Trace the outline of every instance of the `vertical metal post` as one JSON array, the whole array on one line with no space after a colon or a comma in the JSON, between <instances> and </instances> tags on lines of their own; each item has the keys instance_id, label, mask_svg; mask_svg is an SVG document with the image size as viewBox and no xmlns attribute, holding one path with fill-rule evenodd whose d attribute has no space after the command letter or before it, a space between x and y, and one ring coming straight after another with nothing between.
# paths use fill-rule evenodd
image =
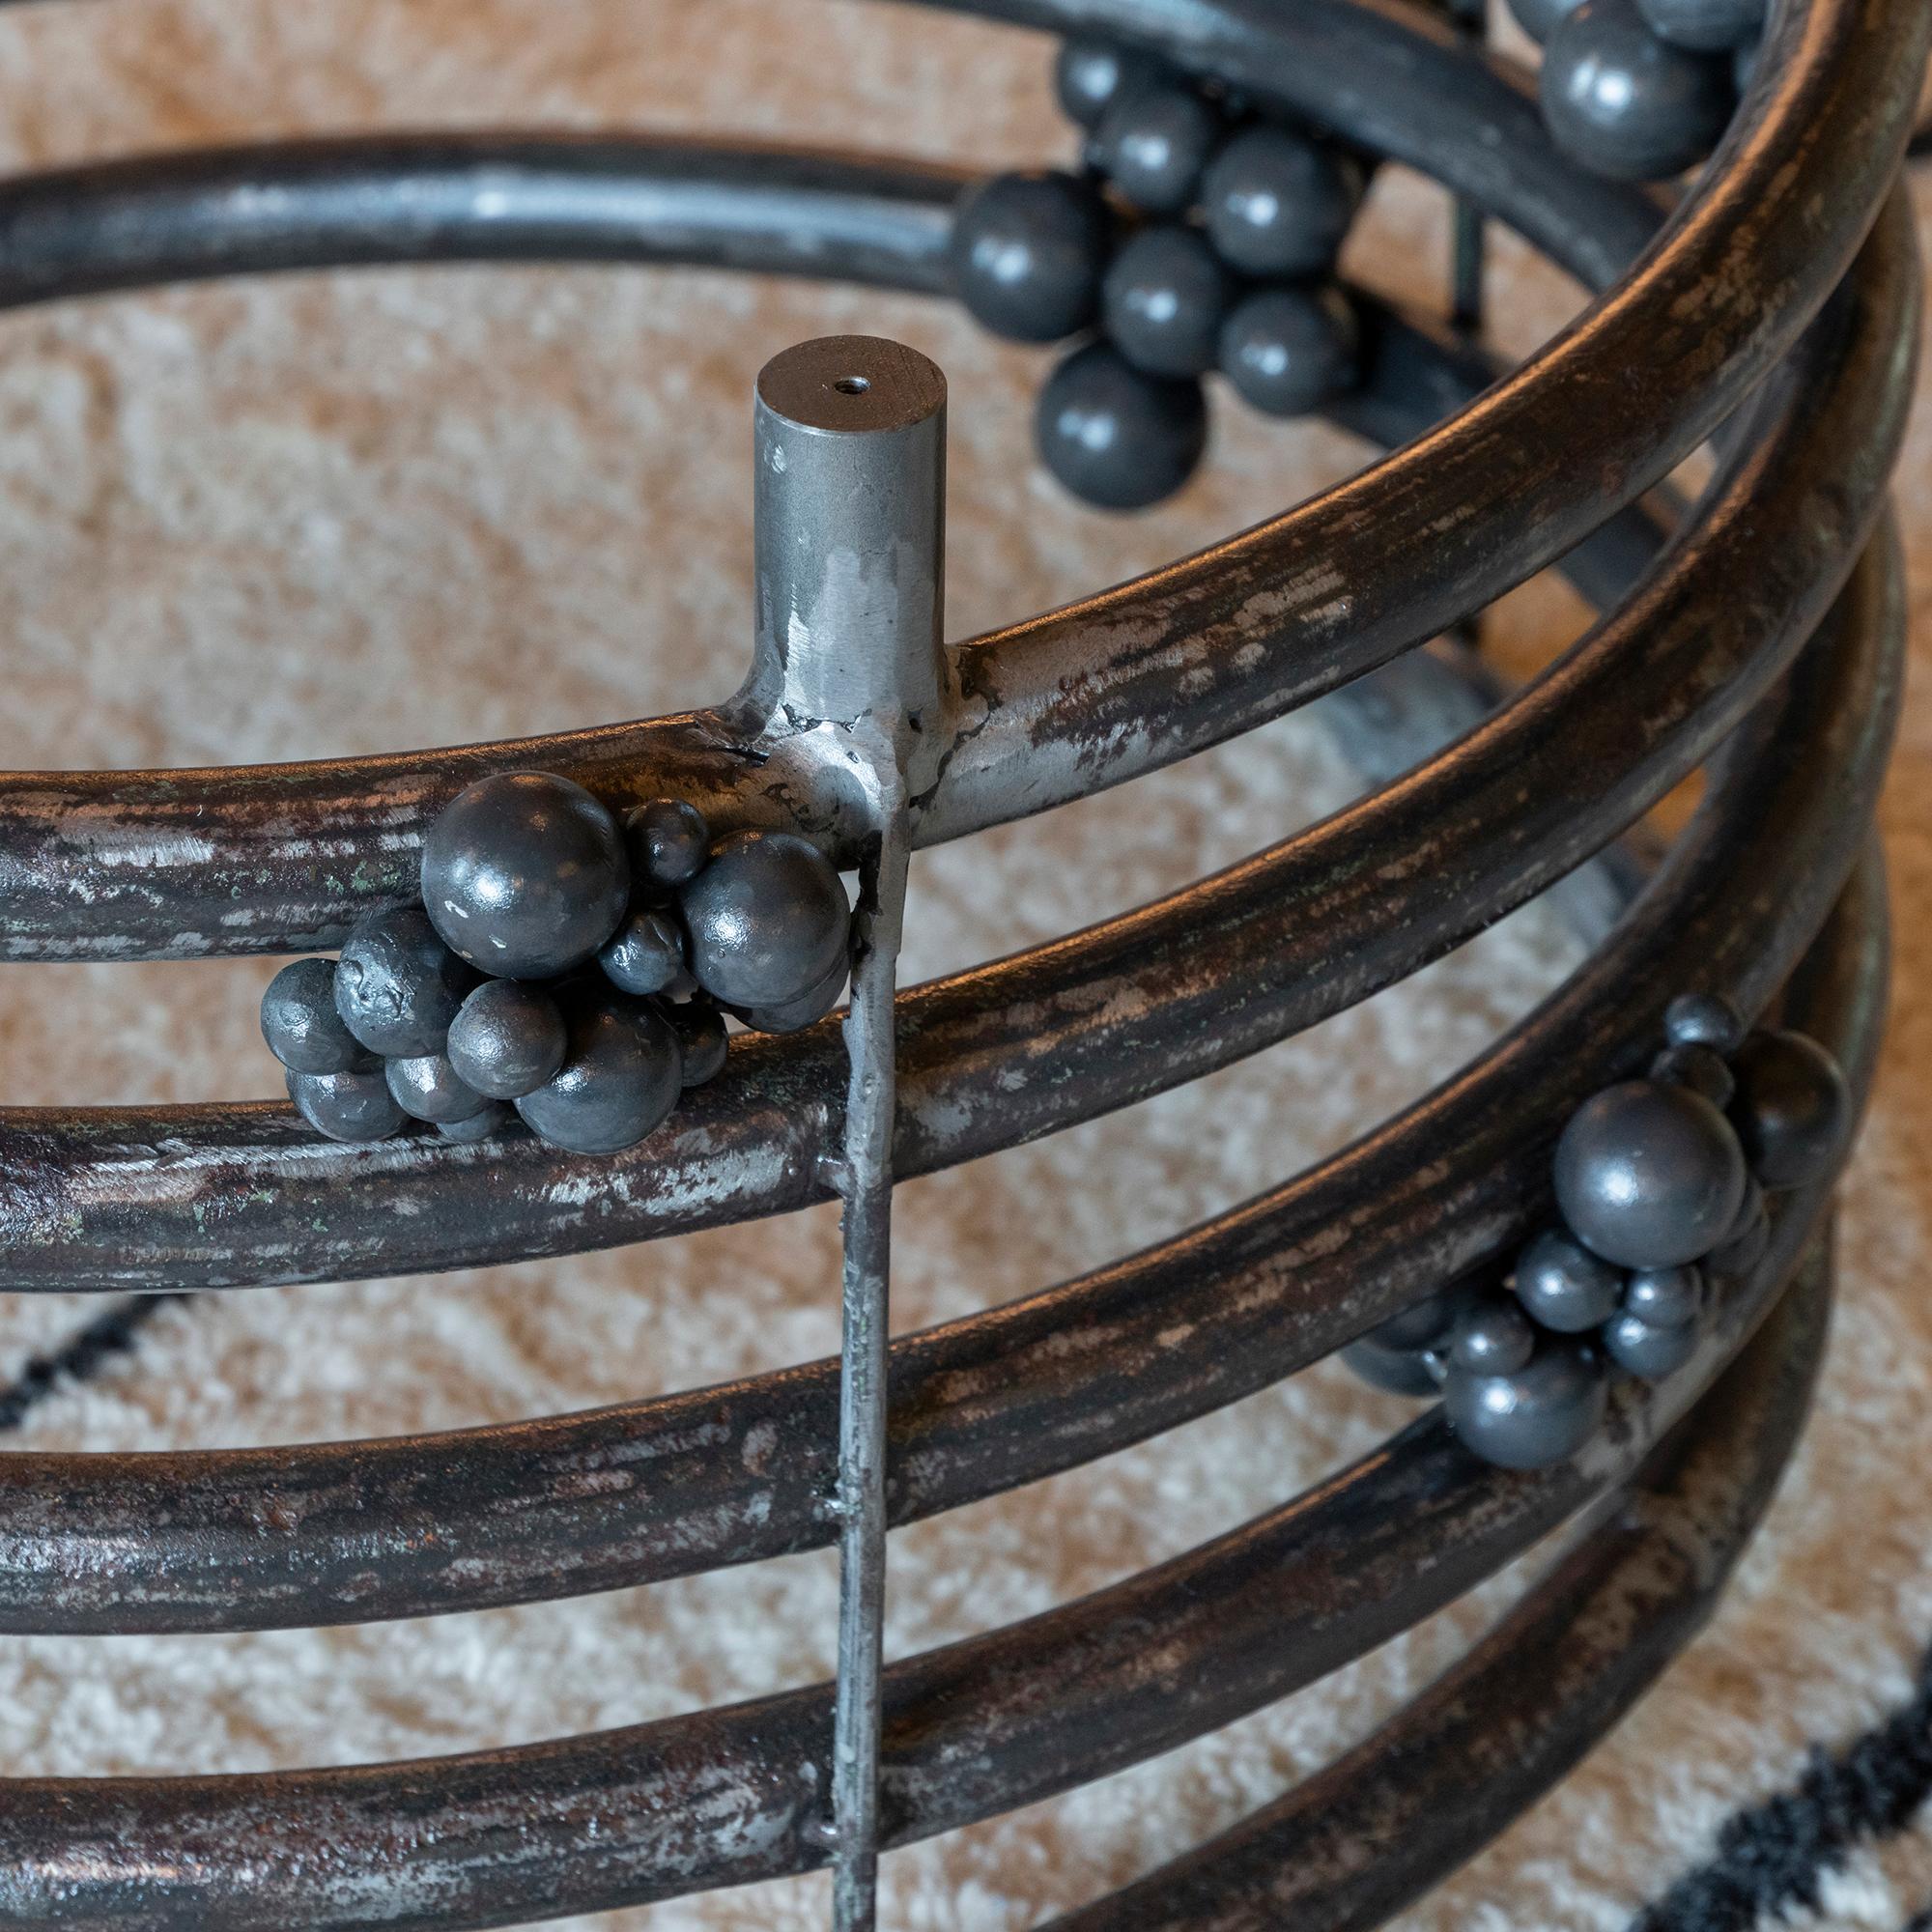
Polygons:
<instances>
[{"instance_id":1,"label":"vertical metal post","mask_svg":"<svg viewBox=\"0 0 1932 1932\"><path fill-rule=\"evenodd\" d=\"M774 359L759 376L756 410L757 660L747 690L775 728L823 737L828 780L854 785L870 838L862 869L855 963L845 1038L850 1068L843 1154L836 1179L845 1202L838 1490L841 1598L832 1769L835 1925L838 1932L871 1932L876 1924L882 1638L886 1576L886 1430L893 1129L895 1116L894 998L910 845L908 799L944 752L950 687L942 636L946 386L940 370L918 353L877 338L835 337L800 345Z\"/></svg>"},{"instance_id":2,"label":"vertical metal post","mask_svg":"<svg viewBox=\"0 0 1932 1932\"><path fill-rule=\"evenodd\" d=\"M1473 335L1479 333L1483 325L1486 243L1485 221L1479 209L1460 199L1454 204L1451 285L1451 322L1458 330ZM1487 36L1487 0L1447 0L1450 16L1465 39L1472 43L1481 43Z\"/></svg>"}]
</instances>

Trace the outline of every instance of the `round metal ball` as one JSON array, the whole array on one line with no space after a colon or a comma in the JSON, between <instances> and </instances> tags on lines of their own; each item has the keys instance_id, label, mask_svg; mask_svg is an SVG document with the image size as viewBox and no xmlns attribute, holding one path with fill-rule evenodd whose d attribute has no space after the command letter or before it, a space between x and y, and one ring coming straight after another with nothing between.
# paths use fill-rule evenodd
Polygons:
<instances>
[{"instance_id":1,"label":"round metal ball","mask_svg":"<svg viewBox=\"0 0 1932 1932\"><path fill-rule=\"evenodd\" d=\"M1519 26L1539 45L1546 44L1550 35L1565 17L1579 4L1581 0L1508 0L1509 10Z\"/></svg>"},{"instance_id":2,"label":"round metal ball","mask_svg":"<svg viewBox=\"0 0 1932 1932\"><path fill-rule=\"evenodd\" d=\"M1722 1241L1743 1201L1747 1178L1744 1151L1723 1113L1688 1088L1639 1081L1613 1087L1588 1100L1571 1120L1557 1144L1554 1178L1558 1204L1572 1233L1598 1255L1628 1268L1664 1267L1697 1260Z\"/></svg>"},{"instance_id":3,"label":"round metal ball","mask_svg":"<svg viewBox=\"0 0 1932 1932\"><path fill-rule=\"evenodd\" d=\"M1701 1317L1705 1300L1705 1280L1701 1269L1693 1264L1635 1271L1628 1279L1620 1312L1637 1318L1655 1328L1674 1328L1695 1323Z\"/></svg>"},{"instance_id":4,"label":"round metal ball","mask_svg":"<svg viewBox=\"0 0 1932 1932\"><path fill-rule=\"evenodd\" d=\"M1418 1352L1446 1346L1459 1317L1475 1299L1467 1284L1457 1283L1434 1293L1377 1326L1367 1338L1389 1350L1406 1352Z\"/></svg>"},{"instance_id":5,"label":"round metal ball","mask_svg":"<svg viewBox=\"0 0 1932 1932\"><path fill-rule=\"evenodd\" d=\"M1363 1380L1381 1391L1403 1396L1434 1398L1438 1392L1438 1383L1420 1351L1388 1347L1372 1337L1363 1337L1342 1349L1339 1359Z\"/></svg>"},{"instance_id":6,"label":"round metal ball","mask_svg":"<svg viewBox=\"0 0 1932 1932\"><path fill-rule=\"evenodd\" d=\"M485 1101L479 1111L461 1120L438 1123L438 1133L442 1139L461 1144L473 1144L492 1138L505 1127L514 1117L510 1108L497 1100Z\"/></svg>"},{"instance_id":7,"label":"round metal ball","mask_svg":"<svg viewBox=\"0 0 1932 1932\"><path fill-rule=\"evenodd\" d=\"M1623 1272L1560 1230L1546 1230L1527 1243L1519 1256L1515 1270L1516 1294L1526 1314L1538 1326L1559 1333L1581 1333L1598 1326L1617 1309L1624 1290Z\"/></svg>"},{"instance_id":8,"label":"round metal ball","mask_svg":"<svg viewBox=\"0 0 1932 1932\"><path fill-rule=\"evenodd\" d=\"M1527 1366L1535 1351L1537 1338L1534 1326L1518 1299L1500 1294L1487 1297L1466 1309L1456 1322L1448 1355L1454 1369L1481 1375L1513 1374Z\"/></svg>"},{"instance_id":9,"label":"round metal ball","mask_svg":"<svg viewBox=\"0 0 1932 1932\"><path fill-rule=\"evenodd\" d=\"M371 1052L394 1058L441 1051L449 1026L476 977L442 942L421 907L403 907L367 913L349 933L337 963L333 988L337 1012L349 1032Z\"/></svg>"},{"instance_id":10,"label":"round metal ball","mask_svg":"<svg viewBox=\"0 0 1932 1932\"><path fill-rule=\"evenodd\" d=\"M1746 1037L1746 1023L1730 1003L1714 994L1699 992L1677 995L1666 1008L1663 1022L1666 1038L1676 1047L1706 1047L1726 1058L1735 1052Z\"/></svg>"},{"instance_id":11,"label":"round metal ball","mask_svg":"<svg viewBox=\"0 0 1932 1932\"><path fill-rule=\"evenodd\" d=\"M1704 1265L1707 1276L1732 1280L1742 1279L1757 1268L1770 1244L1771 1225L1767 1207L1759 1184L1753 1179L1746 1198L1746 1203L1724 1242L1707 1258Z\"/></svg>"},{"instance_id":12,"label":"round metal ball","mask_svg":"<svg viewBox=\"0 0 1932 1932\"><path fill-rule=\"evenodd\" d=\"M1603 1363L1588 1347L1573 1340L1544 1342L1527 1366L1508 1375L1479 1375L1452 1367L1444 1386L1445 1414L1462 1442L1484 1461L1505 1468L1523 1470L1549 1466L1575 1456L1601 1427L1607 1398Z\"/></svg>"},{"instance_id":13,"label":"round metal ball","mask_svg":"<svg viewBox=\"0 0 1932 1932\"><path fill-rule=\"evenodd\" d=\"M684 930L676 912L668 908L647 908L629 915L598 953L598 962L606 977L621 990L640 997L667 993L686 971L686 943Z\"/></svg>"},{"instance_id":14,"label":"round metal ball","mask_svg":"<svg viewBox=\"0 0 1932 1932\"><path fill-rule=\"evenodd\" d=\"M1657 1325L1631 1312L1614 1317L1604 1328L1602 1342L1610 1359L1629 1374L1647 1381L1659 1381L1676 1372L1688 1361L1697 1347L1698 1332L1694 1324Z\"/></svg>"},{"instance_id":15,"label":"round metal ball","mask_svg":"<svg viewBox=\"0 0 1932 1932\"><path fill-rule=\"evenodd\" d=\"M1174 225L1146 229L1122 246L1104 277L1101 314L1107 334L1122 355L1138 368L1159 377L1191 377L1214 367L1222 324L1235 293L1233 280L1206 238L1196 229Z\"/></svg>"},{"instance_id":16,"label":"round metal ball","mask_svg":"<svg viewBox=\"0 0 1932 1932\"><path fill-rule=\"evenodd\" d=\"M1205 396L1198 381L1155 378L1134 369L1110 344L1094 342L1061 362L1041 390L1036 413L1036 438L1044 465L1074 497L1102 509L1128 510L1145 508L1176 493L1193 474L1207 446L1208 423Z\"/></svg>"},{"instance_id":17,"label":"round metal ball","mask_svg":"<svg viewBox=\"0 0 1932 1932\"><path fill-rule=\"evenodd\" d=\"M1286 417L1307 414L1350 385L1358 350L1358 330L1353 308L1338 289L1324 288L1264 288L1238 301L1223 325L1218 347L1218 364L1238 394L1251 406L1268 415Z\"/></svg>"},{"instance_id":18,"label":"round metal ball","mask_svg":"<svg viewBox=\"0 0 1932 1932\"><path fill-rule=\"evenodd\" d=\"M385 1078L390 1094L404 1112L420 1121L440 1124L468 1119L489 1107L491 1101L458 1076L444 1053L396 1059L387 1062Z\"/></svg>"},{"instance_id":19,"label":"round metal ball","mask_svg":"<svg viewBox=\"0 0 1932 1932\"><path fill-rule=\"evenodd\" d=\"M732 1009L734 1014L747 1026L758 1032L781 1035L797 1032L824 1017L836 1008L847 977L846 963L842 961L815 986L792 1000L766 1007Z\"/></svg>"},{"instance_id":20,"label":"round metal ball","mask_svg":"<svg viewBox=\"0 0 1932 1932\"><path fill-rule=\"evenodd\" d=\"M1056 96L1065 114L1080 127L1094 128L1121 94L1161 78L1164 71L1152 56L1092 39L1074 37L1062 43L1056 59L1054 73Z\"/></svg>"},{"instance_id":21,"label":"round metal ball","mask_svg":"<svg viewBox=\"0 0 1932 1932\"><path fill-rule=\"evenodd\" d=\"M546 1084L561 1066L567 1046L565 1021L554 998L542 988L515 980L488 980L469 993L450 1027L445 1050L455 1073L479 1094L497 1100L512 1100Z\"/></svg>"},{"instance_id":22,"label":"round metal ball","mask_svg":"<svg viewBox=\"0 0 1932 1932\"><path fill-rule=\"evenodd\" d=\"M1551 33L1541 72L1540 94L1546 124L1557 148L1593 173L1615 180L1661 180L1674 177L1707 156L1723 133L1735 102L1728 60L1672 45L1653 34L1631 0L1584 0Z\"/></svg>"},{"instance_id":23,"label":"round metal ball","mask_svg":"<svg viewBox=\"0 0 1932 1932\"><path fill-rule=\"evenodd\" d=\"M294 962L278 971L263 994L259 1021L265 1041L283 1066L301 1073L327 1073L372 1070L378 1058L350 1033L336 1009L334 961L315 956Z\"/></svg>"},{"instance_id":24,"label":"round metal ball","mask_svg":"<svg viewBox=\"0 0 1932 1932\"><path fill-rule=\"evenodd\" d=\"M1842 1151L1851 1123L1851 1096L1835 1060L1808 1037L1791 1031L1754 1034L1739 1051L1732 1065L1738 1086L1730 1112L1753 1172L1764 1186L1776 1190L1801 1186L1827 1175Z\"/></svg>"},{"instance_id":25,"label":"round metal ball","mask_svg":"<svg viewBox=\"0 0 1932 1932\"><path fill-rule=\"evenodd\" d=\"M1681 1085L1697 1094L1721 1110L1729 1104L1735 1086L1734 1075L1721 1054L1710 1046L1694 1044L1669 1045L1652 1061L1648 1078L1661 1084Z\"/></svg>"},{"instance_id":26,"label":"round metal ball","mask_svg":"<svg viewBox=\"0 0 1932 1932\"><path fill-rule=\"evenodd\" d=\"M1061 171L1001 174L969 194L954 216L950 247L954 288L969 312L989 331L1021 342L1050 342L1083 329L1096 315L1110 240L1110 220L1101 195L1092 184Z\"/></svg>"},{"instance_id":27,"label":"round metal ball","mask_svg":"<svg viewBox=\"0 0 1932 1932\"><path fill-rule=\"evenodd\" d=\"M665 1016L678 1037L682 1057L682 1080L686 1089L706 1084L724 1070L728 1055L728 1037L723 1014L702 1001L696 1001L665 1009Z\"/></svg>"},{"instance_id":28,"label":"round metal ball","mask_svg":"<svg viewBox=\"0 0 1932 1932\"><path fill-rule=\"evenodd\" d=\"M422 900L437 930L460 956L497 978L544 980L592 958L628 909L630 874L622 838L610 812L582 787L557 775L528 772L487 777L463 790L428 831L422 857Z\"/></svg>"},{"instance_id":29,"label":"round metal ball","mask_svg":"<svg viewBox=\"0 0 1932 1932\"><path fill-rule=\"evenodd\" d=\"M611 1153L635 1146L670 1114L682 1087L681 1055L676 1036L653 1005L613 993L590 993L575 1001L567 1016L568 1047L562 1067L547 1085L516 1100L516 1110L530 1129L551 1145L579 1153Z\"/></svg>"},{"instance_id":30,"label":"round metal ball","mask_svg":"<svg viewBox=\"0 0 1932 1932\"><path fill-rule=\"evenodd\" d=\"M626 843L636 893L649 899L667 898L696 874L709 856L710 833L705 818L693 805L677 799L657 799L639 806L625 819Z\"/></svg>"},{"instance_id":31,"label":"round metal ball","mask_svg":"<svg viewBox=\"0 0 1932 1932\"><path fill-rule=\"evenodd\" d=\"M1193 88L1179 81L1152 80L1123 91L1106 107L1095 128L1092 153L1094 163L1129 204L1152 215L1179 215L1194 203L1204 171L1222 134L1222 121L1214 106Z\"/></svg>"},{"instance_id":32,"label":"round metal ball","mask_svg":"<svg viewBox=\"0 0 1932 1932\"><path fill-rule=\"evenodd\" d=\"M779 1006L811 992L834 971L843 974L849 952L850 909L837 870L815 846L794 834L753 831L732 835L715 848L709 864L681 895L680 908L688 940L690 968L700 987L716 1001L730 1007Z\"/></svg>"},{"instance_id":33,"label":"round metal ball","mask_svg":"<svg viewBox=\"0 0 1932 1932\"><path fill-rule=\"evenodd\" d=\"M1208 165L1203 184L1204 215L1214 249L1231 268L1255 276L1309 275L1330 269L1345 240L1360 195L1360 175L1352 161L1300 135L1276 126L1257 125L1233 137Z\"/></svg>"},{"instance_id":34,"label":"round metal ball","mask_svg":"<svg viewBox=\"0 0 1932 1932\"><path fill-rule=\"evenodd\" d=\"M1765 23L1765 0L1636 0L1638 11L1653 33L1674 45L1700 52L1728 52L1760 37Z\"/></svg>"},{"instance_id":35,"label":"round metal ball","mask_svg":"<svg viewBox=\"0 0 1932 1932\"><path fill-rule=\"evenodd\" d=\"M287 1090L294 1104L310 1126L330 1140L347 1143L375 1142L390 1136L403 1126L406 1118L379 1070L315 1074L292 1071L287 1075Z\"/></svg>"}]
</instances>

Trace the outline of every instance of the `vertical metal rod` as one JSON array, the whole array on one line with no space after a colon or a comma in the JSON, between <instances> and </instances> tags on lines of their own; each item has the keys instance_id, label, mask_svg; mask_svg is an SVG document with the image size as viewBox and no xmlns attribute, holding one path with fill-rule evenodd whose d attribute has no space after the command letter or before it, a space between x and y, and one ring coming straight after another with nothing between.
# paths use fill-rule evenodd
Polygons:
<instances>
[{"instance_id":1,"label":"vertical metal rod","mask_svg":"<svg viewBox=\"0 0 1932 1932\"><path fill-rule=\"evenodd\" d=\"M1484 275L1487 241L1484 217L1475 206L1460 199L1454 204L1451 285L1451 322L1457 329L1471 334L1480 333L1484 316ZM1449 14L1465 39L1476 44L1485 41L1487 26L1486 0L1449 0Z\"/></svg>"},{"instance_id":2,"label":"vertical metal rod","mask_svg":"<svg viewBox=\"0 0 1932 1932\"><path fill-rule=\"evenodd\" d=\"M743 695L764 715L767 730L823 745L826 782L843 790L870 832L855 925L855 964L844 1036L850 1069L843 1151L835 1179L845 1201L838 1490L841 1591L831 1778L836 1932L872 1932L876 1925L883 1631L886 1585L887 1381L894 1126L895 1118L895 995L911 842L908 800L935 776L949 736L951 685L942 639L946 388L941 371L914 351L877 338L835 337L801 345L773 360L759 376L756 411L757 657Z\"/></svg>"}]
</instances>

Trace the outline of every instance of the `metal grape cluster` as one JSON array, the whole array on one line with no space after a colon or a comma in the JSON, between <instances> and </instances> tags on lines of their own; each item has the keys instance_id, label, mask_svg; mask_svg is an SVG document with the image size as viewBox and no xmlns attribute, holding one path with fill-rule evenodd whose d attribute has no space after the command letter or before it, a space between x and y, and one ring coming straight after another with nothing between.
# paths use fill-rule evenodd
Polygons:
<instances>
[{"instance_id":1,"label":"metal grape cluster","mask_svg":"<svg viewBox=\"0 0 1932 1932\"><path fill-rule=\"evenodd\" d=\"M1601 1424L1612 1369L1648 1382L1665 1379L1690 1360L1715 1295L1757 1267L1770 1238L1766 1193L1805 1186L1833 1169L1850 1125L1850 1097L1836 1062L1813 1040L1794 1031L1747 1031L1723 1000L1696 993L1678 997L1664 1014L1667 1043L1645 1077L1602 1091L1572 1117L1555 1148L1553 1185L1559 1222L1540 1232L1519 1252L1505 1285L1453 1287L1406 1311L1344 1352L1364 1378L1399 1393L1444 1396L1446 1417L1471 1450L1500 1467L1540 1468L1576 1455Z\"/></svg>"},{"instance_id":2,"label":"metal grape cluster","mask_svg":"<svg viewBox=\"0 0 1932 1932\"><path fill-rule=\"evenodd\" d=\"M1217 369L1253 408L1274 417L1313 412L1352 381L1358 331L1353 310L1332 274L1363 189L1363 167L1341 147L1114 43L1075 39L1063 45L1055 72L1061 105L1087 133L1087 172L1009 173L991 178L961 204L951 244L958 296L982 326L1013 340L1047 343L1089 332L1047 377L1037 405L1036 438L1043 462L1067 490L1094 505L1118 510L1143 508L1179 490L1200 463L1208 438L1203 377Z\"/></svg>"},{"instance_id":3,"label":"metal grape cluster","mask_svg":"<svg viewBox=\"0 0 1932 1932\"><path fill-rule=\"evenodd\" d=\"M612 1153L635 1146L669 1115L681 1091L715 1078L727 1055L725 1012L759 1032L792 1033L830 1012L847 978L850 911L838 874L815 847L794 834L746 831L714 843L702 814L683 800L648 800L618 822L585 788L560 776L526 771L482 779L459 793L424 839L421 905L372 910L352 930L337 960L301 958L275 975L261 1002L262 1035L286 1069L289 1096L313 1127L337 1142L381 1141L414 1120L450 1141L480 1142L509 1125L512 1110L544 1142L579 1153Z\"/></svg>"}]
</instances>

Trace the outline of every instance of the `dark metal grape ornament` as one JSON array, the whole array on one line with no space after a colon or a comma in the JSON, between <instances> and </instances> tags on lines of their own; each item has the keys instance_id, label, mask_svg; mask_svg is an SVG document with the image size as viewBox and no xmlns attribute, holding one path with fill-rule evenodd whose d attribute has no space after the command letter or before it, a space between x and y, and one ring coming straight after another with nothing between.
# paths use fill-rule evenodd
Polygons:
<instances>
[{"instance_id":1,"label":"dark metal grape ornament","mask_svg":"<svg viewBox=\"0 0 1932 1932\"><path fill-rule=\"evenodd\" d=\"M579 1153L611 1153L635 1146L671 1114L680 1093L722 1072L728 1049L724 1011L753 1030L790 1033L830 1013L848 977L851 912L838 872L810 841L787 832L744 831L714 844L702 815L683 800L649 800L620 823L583 787L557 776L525 771L484 778L461 791L426 833L421 867L423 905L372 912L353 931L340 960L299 960L278 973L262 999L263 1037L287 1068L290 1098L316 1131L345 1143L383 1140L413 1121L459 1144L487 1139L516 1117L547 1143Z\"/></svg>"}]
</instances>

